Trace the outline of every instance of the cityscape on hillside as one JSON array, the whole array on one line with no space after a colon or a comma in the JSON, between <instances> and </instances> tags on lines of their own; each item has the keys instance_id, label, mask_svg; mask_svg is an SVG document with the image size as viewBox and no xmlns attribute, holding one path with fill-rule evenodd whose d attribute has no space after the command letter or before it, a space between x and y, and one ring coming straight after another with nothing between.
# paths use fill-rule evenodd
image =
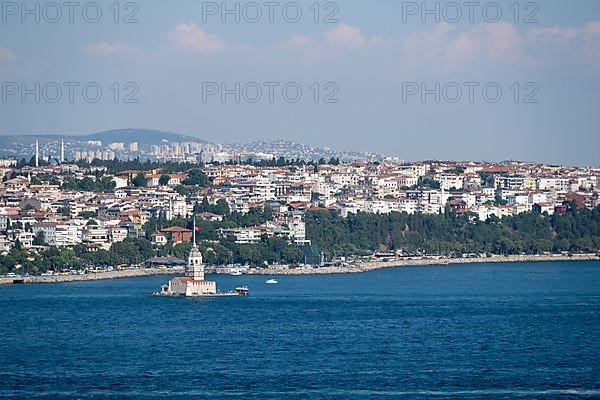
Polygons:
<instances>
[{"instance_id":1,"label":"cityscape on hillside","mask_svg":"<svg viewBox=\"0 0 600 400\"><path fill-rule=\"evenodd\" d=\"M514 238L496 237L481 239L474 232L462 246L438 231L429 232L415 226L415 237L407 234L408 225L389 228L388 235L366 244L347 237L347 243L328 240L317 213L322 212L337 216L339 227L360 215L372 215L374 225L383 215L447 217L452 214L468 224L488 224L508 218L568 216L575 212L600 209L600 168L579 168L510 161L500 163L435 161L407 162L391 158L344 161L341 153L281 141L230 146L197 142L149 144L150 153L142 151L137 142L65 142L64 138L44 141L36 138L30 153L21 159L7 157L0 159L0 250L4 256L0 266L5 274L80 274L86 271L127 266L178 266L186 257L192 237L192 219L204 230L198 237L209 266L228 271L253 268L342 267L370 259L409 257L478 257L501 254L593 253L599 249L598 237L559 232L560 226L548 225L547 231L523 240L521 227L514 225ZM56 261L49 264L40 260L54 251ZM544 223L559 224L558 220L546 219Z\"/></svg>"},{"instance_id":2,"label":"cityscape on hillside","mask_svg":"<svg viewBox=\"0 0 600 400\"><path fill-rule=\"evenodd\" d=\"M315 147L286 140L272 140L233 144L217 143L209 143L193 137L158 131L124 129L83 136L53 135L23 136L13 141L14 136L0 136L0 155L18 159L24 158L29 161L35 152L37 142L39 149L39 159L47 162L64 161L86 161L90 163L94 160L129 160L137 158L146 161L206 163L217 162L235 162L251 160L266 161L283 157L287 159L310 161L334 158L344 162L359 161L383 161L384 155L365 152L353 152Z\"/></svg>"}]
</instances>

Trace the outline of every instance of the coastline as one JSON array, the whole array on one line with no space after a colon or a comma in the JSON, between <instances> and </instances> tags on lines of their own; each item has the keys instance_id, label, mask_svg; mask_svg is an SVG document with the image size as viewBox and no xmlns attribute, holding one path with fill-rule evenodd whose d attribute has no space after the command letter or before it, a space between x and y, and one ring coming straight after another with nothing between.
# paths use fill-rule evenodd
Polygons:
<instances>
[{"instance_id":1,"label":"coastline","mask_svg":"<svg viewBox=\"0 0 600 400\"><path fill-rule=\"evenodd\" d=\"M161 275L172 275L182 273L182 270L176 269L169 269L148 268L144 269L136 269L93 273L82 275L63 275L41 276L30 276L19 278L0 278L0 285L11 285L15 279L22 280L24 284L36 284L59 283L87 281L104 280L120 279L137 277Z\"/></svg>"},{"instance_id":2,"label":"coastline","mask_svg":"<svg viewBox=\"0 0 600 400\"><path fill-rule=\"evenodd\" d=\"M341 267L333 267L311 268L307 267L287 269L275 268L252 269L244 271L244 275L269 275L273 276L300 275L345 274L363 273L381 269L411 267L446 266L464 264L487 263L549 262L556 261L600 261L600 256L595 254L575 254L571 256L565 255L521 255L466 258L412 259L399 259L391 261L372 261ZM59 283L102 280L120 279L138 277L162 275L176 275L184 272L180 269L169 269L148 268L144 269L137 269L96 273L80 275L30 276L16 279L23 281L20 283L29 284ZM14 284L15 278L0 278L0 285ZM215 268L207 268L207 273L218 273Z\"/></svg>"},{"instance_id":3,"label":"coastline","mask_svg":"<svg viewBox=\"0 0 600 400\"><path fill-rule=\"evenodd\" d=\"M255 269L248 271L247 275L309 275L363 273L381 269L409 267L449 266L463 264L492 263L544 262L563 261L600 261L600 257L596 254L576 254L571 256L565 255L527 255L461 258L418 259L416 260L399 259L391 261L371 261L349 266L339 267L309 268L297 268L288 270L271 268L263 269Z\"/></svg>"}]
</instances>

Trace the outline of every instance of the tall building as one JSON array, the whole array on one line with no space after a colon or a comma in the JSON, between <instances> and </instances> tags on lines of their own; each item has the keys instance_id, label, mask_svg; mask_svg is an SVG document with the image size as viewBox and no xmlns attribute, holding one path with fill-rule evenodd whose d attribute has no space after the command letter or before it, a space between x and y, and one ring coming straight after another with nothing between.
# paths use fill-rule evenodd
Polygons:
<instances>
[{"instance_id":1,"label":"tall building","mask_svg":"<svg viewBox=\"0 0 600 400\"><path fill-rule=\"evenodd\" d=\"M120 142L116 142L108 145L109 149L117 151L122 151L125 149L124 144L125 143Z\"/></svg>"},{"instance_id":2,"label":"tall building","mask_svg":"<svg viewBox=\"0 0 600 400\"><path fill-rule=\"evenodd\" d=\"M137 142L133 142L129 144L129 150L132 152L138 152L138 144Z\"/></svg>"},{"instance_id":3,"label":"tall building","mask_svg":"<svg viewBox=\"0 0 600 400\"><path fill-rule=\"evenodd\" d=\"M39 142L36 138L35 145L35 166L38 167L39 167Z\"/></svg>"},{"instance_id":4,"label":"tall building","mask_svg":"<svg viewBox=\"0 0 600 400\"><path fill-rule=\"evenodd\" d=\"M65 155L64 140L61 140L61 145L60 162L61 164L65 162Z\"/></svg>"}]
</instances>

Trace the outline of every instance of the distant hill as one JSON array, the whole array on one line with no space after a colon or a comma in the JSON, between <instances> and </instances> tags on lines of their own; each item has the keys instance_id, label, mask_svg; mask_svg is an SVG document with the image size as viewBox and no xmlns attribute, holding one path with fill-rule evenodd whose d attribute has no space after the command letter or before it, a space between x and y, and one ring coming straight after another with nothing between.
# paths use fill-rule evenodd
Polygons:
<instances>
[{"instance_id":1,"label":"distant hill","mask_svg":"<svg viewBox=\"0 0 600 400\"><path fill-rule=\"evenodd\" d=\"M118 142L137 142L141 145L146 145L157 144L162 141L173 142L199 142L206 143L204 141L192 136L184 135L170 132L146 129L119 129L117 130L111 130L84 136L79 136L80 140L100 140L105 143Z\"/></svg>"},{"instance_id":2,"label":"distant hill","mask_svg":"<svg viewBox=\"0 0 600 400\"><path fill-rule=\"evenodd\" d=\"M95 133L87 135L69 135L51 134L29 135L0 135L0 147L18 143L21 144L30 144L34 143L36 138L42 142L52 140L75 140L79 141L98 140L102 141L103 143L122 142L128 143L133 142L138 142L140 146L155 144L159 144L164 141L171 142L193 142L206 143L206 142L193 136L183 135L175 133L148 129L118 129Z\"/></svg>"}]
</instances>

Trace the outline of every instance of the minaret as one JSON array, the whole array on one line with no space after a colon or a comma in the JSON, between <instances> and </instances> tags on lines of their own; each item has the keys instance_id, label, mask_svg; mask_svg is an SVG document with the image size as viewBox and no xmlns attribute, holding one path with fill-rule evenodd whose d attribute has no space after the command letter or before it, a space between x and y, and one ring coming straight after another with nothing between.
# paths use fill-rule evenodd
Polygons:
<instances>
[{"instance_id":1,"label":"minaret","mask_svg":"<svg viewBox=\"0 0 600 400\"><path fill-rule=\"evenodd\" d=\"M197 246L195 237L196 227L195 215L194 214L193 229L193 245L188 258L188 264L186 270L186 276L194 280L199 281L204 281L204 267L203 262L202 255Z\"/></svg>"},{"instance_id":2,"label":"minaret","mask_svg":"<svg viewBox=\"0 0 600 400\"><path fill-rule=\"evenodd\" d=\"M64 140L61 140L61 149L60 158L60 162L62 165L65 161Z\"/></svg>"},{"instance_id":3,"label":"minaret","mask_svg":"<svg viewBox=\"0 0 600 400\"><path fill-rule=\"evenodd\" d=\"M35 166L38 167L39 167L39 143L37 139L36 138L35 147Z\"/></svg>"}]
</instances>

